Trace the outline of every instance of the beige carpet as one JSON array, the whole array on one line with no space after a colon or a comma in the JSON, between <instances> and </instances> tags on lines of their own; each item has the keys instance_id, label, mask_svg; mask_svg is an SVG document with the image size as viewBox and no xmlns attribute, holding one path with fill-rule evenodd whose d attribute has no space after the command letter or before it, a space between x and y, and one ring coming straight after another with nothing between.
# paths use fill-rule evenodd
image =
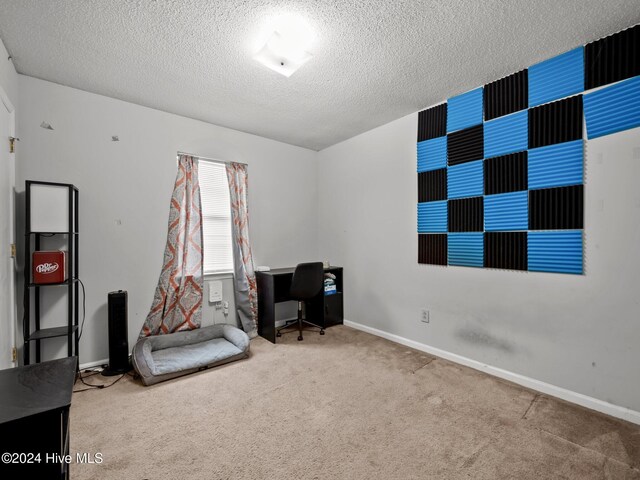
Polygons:
<instances>
[{"instance_id":1,"label":"beige carpet","mask_svg":"<svg viewBox=\"0 0 640 480\"><path fill-rule=\"evenodd\" d=\"M640 427L574 406L458 365L343 326L329 328L325 337L310 332L298 343L295 334L286 335L276 346L260 338L253 340L249 359L145 388L128 375L111 388L74 394L71 412L71 452L102 453L103 464L71 465L71 479L498 479L640 479Z\"/></svg>"}]
</instances>

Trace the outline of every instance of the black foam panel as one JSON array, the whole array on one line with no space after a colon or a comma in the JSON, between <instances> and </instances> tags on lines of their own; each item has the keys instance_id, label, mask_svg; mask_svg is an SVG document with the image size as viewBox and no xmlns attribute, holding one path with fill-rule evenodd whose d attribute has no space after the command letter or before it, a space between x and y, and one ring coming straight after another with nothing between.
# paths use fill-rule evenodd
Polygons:
<instances>
[{"instance_id":1,"label":"black foam panel","mask_svg":"<svg viewBox=\"0 0 640 480\"><path fill-rule=\"evenodd\" d=\"M494 268L518 270L527 270L528 266L527 255L527 232L486 232L484 235L484 251L485 259L484 266L487 268Z\"/></svg>"},{"instance_id":2,"label":"black foam panel","mask_svg":"<svg viewBox=\"0 0 640 480\"><path fill-rule=\"evenodd\" d=\"M471 161L482 159L484 154L483 124L449 134L447 138L447 155L448 165L455 165Z\"/></svg>"},{"instance_id":3,"label":"black foam panel","mask_svg":"<svg viewBox=\"0 0 640 480\"><path fill-rule=\"evenodd\" d=\"M484 120L486 121L528 108L528 71L526 69L485 85L483 90L484 112Z\"/></svg>"},{"instance_id":4,"label":"black foam panel","mask_svg":"<svg viewBox=\"0 0 640 480\"><path fill-rule=\"evenodd\" d=\"M447 168L425 172L418 173L418 202L424 202L442 200L447 200Z\"/></svg>"},{"instance_id":5,"label":"black foam panel","mask_svg":"<svg viewBox=\"0 0 640 480\"><path fill-rule=\"evenodd\" d=\"M447 117L447 104L444 103L418 113L418 142L434 138L441 137L446 135Z\"/></svg>"},{"instance_id":6,"label":"black foam panel","mask_svg":"<svg viewBox=\"0 0 640 480\"><path fill-rule=\"evenodd\" d=\"M480 232L484 230L484 206L483 197L473 197L471 198L457 199L448 201L448 232Z\"/></svg>"},{"instance_id":7,"label":"black foam panel","mask_svg":"<svg viewBox=\"0 0 640 480\"><path fill-rule=\"evenodd\" d=\"M533 108L528 111L529 119L529 148L535 148L579 139L583 138L583 107L582 94L569 98Z\"/></svg>"},{"instance_id":8,"label":"black foam panel","mask_svg":"<svg viewBox=\"0 0 640 480\"><path fill-rule=\"evenodd\" d=\"M536 230L583 229L583 185L576 185L567 187L532 190L529 193L529 230Z\"/></svg>"},{"instance_id":9,"label":"black foam panel","mask_svg":"<svg viewBox=\"0 0 640 480\"><path fill-rule=\"evenodd\" d=\"M524 190L528 190L528 152L525 151L512 154L486 159L484 163L484 191L486 195L505 193Z\"/></svg>"},{"instance_id":10,"label":"black foam panel","mask_svg":"<svg viewBox=\"0 0 640 480\"><path fill-rule=\"evenodd\" d=\"M585 89L590 89L635 76L640 75L640 24L623 31L588 44L585 47Z\"/></svg>"},{"instance_id":11,"label":"black foam panel","mask_svg":"<svg viewBox=\"0 0 640 480\"><path fill-rule=\"evenodd\" d=\"M419 234L418 245L418 263L424 264L447 265L447 234Z\"/></svg>"}]
</instances>

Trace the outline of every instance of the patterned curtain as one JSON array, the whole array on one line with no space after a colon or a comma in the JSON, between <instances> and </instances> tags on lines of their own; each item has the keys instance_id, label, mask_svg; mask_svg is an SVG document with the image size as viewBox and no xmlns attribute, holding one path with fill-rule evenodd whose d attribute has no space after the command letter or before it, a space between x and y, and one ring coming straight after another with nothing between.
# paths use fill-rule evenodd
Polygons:
<instances>
[{"instance_id":1,"label":"patterned curtain","mask_svg":"<svg viewBox=\"0 0 640 480\"><path fill-rule=\"evenodd\" d=\"M201 201L198 177L198 163L196 158L180 154L177 174L170 206L167 243L165 249L163 266L154 297L151 309L141 330L139 337L143 337L199 328L201 323L203 294L203 247Z\"/></svg>"},{"instance_id":2,"label":"patterned curtain","mask_svg":"<svg viewBox=\"0 0 640 480\"><path fill-rule=\"evenodd\" d=\"M232 216L232 228L234 263L234 272L237 312L244 330L252 338L257 336L257 291L253 260L251 250L249 238L248 223L247 189L248 181L246 164L229 163L226 167L230 193Z\"/></svg>"}]
</instances>

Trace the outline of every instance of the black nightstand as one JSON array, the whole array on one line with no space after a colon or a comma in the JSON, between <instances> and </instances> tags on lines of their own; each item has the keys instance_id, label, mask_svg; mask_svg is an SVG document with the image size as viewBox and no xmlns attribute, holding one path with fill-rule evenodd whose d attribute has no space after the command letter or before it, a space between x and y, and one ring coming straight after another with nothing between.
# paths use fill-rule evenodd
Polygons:
<instances>
[{"instance_id":1,"label":"black nightstand","mask_svg":"<svg viewBox=\"0 0 640 480\"><path fill-rule=\"evenodd\" d=\"M0 453L3 457L0 463L0 478L26 478L69 479L69 464L64 458L69 452L69 410L77 367L77 357L74 356L15 368L0 370ZM13 455L17 462L7 462L7 454Z\"/></svg>"}]
</instances>

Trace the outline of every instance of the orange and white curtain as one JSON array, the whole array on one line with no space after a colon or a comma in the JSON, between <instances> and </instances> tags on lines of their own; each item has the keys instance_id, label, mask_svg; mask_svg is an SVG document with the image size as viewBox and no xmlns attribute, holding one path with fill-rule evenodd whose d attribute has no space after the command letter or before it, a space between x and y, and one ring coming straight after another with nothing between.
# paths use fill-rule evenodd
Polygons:
<instances>
[{"instance_id":1,"label":"orange and white curtain","mask_svg":"<svg viewBox=\"0 0 640 480\"><path fill-rule=\"evenodd\" d=\"M143 337L199 328L201 324L203 296L203 243L201 201L198 174L198 162L196 158L186 155L179 155L178 170L170 205L167 240L164 255L164 262L150 311L138 336Z\"/></svg>"},{"instance_id":2,"label":"orange and white curtain","mask_svg":"<svg viewBox=\"0 0 640 480\"><path fill-rule=\"evenodd\" d=\"M248 178L246 164L231 163L226 166L227 175L230 191L234 263L235 296L237 313L244 331L252 338L257 336L257 290L254 266L249 238L247 194L248 188Z\"/></svg>"}]
</instances>

